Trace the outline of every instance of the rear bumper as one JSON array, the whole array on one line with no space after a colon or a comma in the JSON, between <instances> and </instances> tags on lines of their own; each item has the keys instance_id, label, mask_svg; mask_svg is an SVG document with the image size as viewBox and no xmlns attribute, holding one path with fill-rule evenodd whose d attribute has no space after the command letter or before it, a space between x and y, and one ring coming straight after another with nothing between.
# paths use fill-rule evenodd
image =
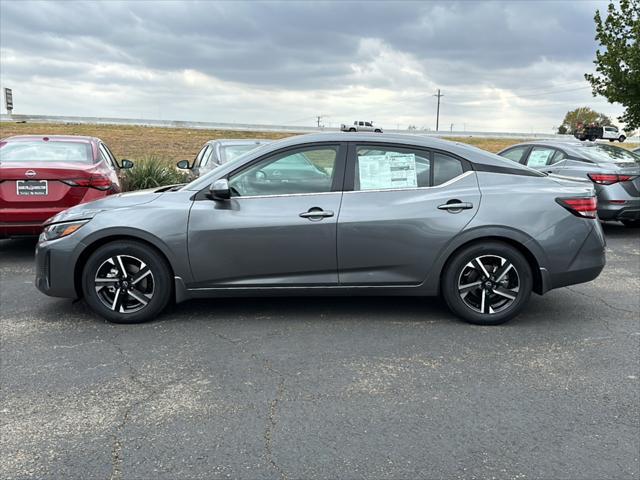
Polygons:
<instances>
[{"instance_id":1,"label":"rear bumper","mask_svg":"<svg viewBox=\"0 0 640 480\"><path fill-rule=\"evenodd\" d=\"M576 284L588 282L597 278L604 268L606 264L605 248L606 244L602 228L598 222L593 221L593 225L591 230L569 265L564 271L554 272L542 271L543 283L543 290L545 291Z\"/></svg>"},{"instance_id":2,"label":"rear bumper","mask_svg":"<svg viewBox=\"0 0 640 480\"><path fill-rule=\"evenodd\" d=\"M605 191L603 188L598 194L598 217L602 220L627 220L640 219L640 197L634 197L617 185L613 185L620 188L616 190L610 189ZM624 203L615 203L617 199L618 202L624 201Z\"/></svg>"},{"instance_id":3,"label":"rear bumper","mask_svg":"<svg viewBox=\"0 0 640 480\"><path fill-rule=\"evenodd\" d=\"M38 236L42 231L44 222L53 216L68 208L69 207L63 207L59 208L25 209L11 208L4 208L0 209L0 238L6 238L22 236Z\"/></svg>"}]
</instances>

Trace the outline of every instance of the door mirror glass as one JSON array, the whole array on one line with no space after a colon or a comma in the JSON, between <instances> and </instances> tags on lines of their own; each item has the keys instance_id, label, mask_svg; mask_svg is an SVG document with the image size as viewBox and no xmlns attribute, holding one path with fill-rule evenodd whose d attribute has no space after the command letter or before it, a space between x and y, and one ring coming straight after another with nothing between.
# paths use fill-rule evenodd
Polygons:
<instances>
[{"instance_id":1,"label":"door mirror glass","mask_svg":"<svg viewBox=\"0 0 640 480\"><path fill-rule=\"evenodd\" d=\"M190 161L186 160L182 160L178 162L177 162L176 166L180 169L191 169L191 166Z\"/></svg>"},{"instance_id":2,"label":"door mirror glass","mask_svg":"<svg viewBox=\"0 0 640 480\"><path fill-rule=\"evenodd\" d=\"M129 169L133 167L134 166L134 162L130 160L126 159L121 159L120 164L120 168L123 169Z\"/></svg>"},{"instance_id":3,"label":"door mirror glass","mask_svg":"<svg viewBox=\"0 0 640 480\"><path fill-rule=\"evenodd\" d=\"M209 196L214 200L228 200L231 196L230 188L227 179L220 179L211 184L209 191Z\"/></svg>"}]
</instances>

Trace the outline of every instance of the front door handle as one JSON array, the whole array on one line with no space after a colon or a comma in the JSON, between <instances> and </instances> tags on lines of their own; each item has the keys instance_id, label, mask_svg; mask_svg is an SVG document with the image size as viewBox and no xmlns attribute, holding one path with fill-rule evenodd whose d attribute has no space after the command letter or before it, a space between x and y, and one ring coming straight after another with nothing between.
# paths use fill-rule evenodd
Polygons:
<instances>
[{"instance_id":1,"label":"front door handle","mask_svg":"<svg viewBox=\"0 0 640 480\"><path fill-rule=\"evenodd\" d=\"M438 206L437 208L441 210L445 210L449 211L453 213L456 211L464 210L473 208L473 204L469 202L452 201Z\"/></svg>"},{"instance_id":2,"label":"front door handle","mask_svg":"<svg viewBox=\"0 0 640 480\"><path fill-rule=\"evenodd\" d=\"M314 207L305 212L300 213L299 216L303 218L307 218L311 220L319 220L323 218L330 217L334 216L334 211L324 210L318 207Z\"/></svg>"}]
</instances>

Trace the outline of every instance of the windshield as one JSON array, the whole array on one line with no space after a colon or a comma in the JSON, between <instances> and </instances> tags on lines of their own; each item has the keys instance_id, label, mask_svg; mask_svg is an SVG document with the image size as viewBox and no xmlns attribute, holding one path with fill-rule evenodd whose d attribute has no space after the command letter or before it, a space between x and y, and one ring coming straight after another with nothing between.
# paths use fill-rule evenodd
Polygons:
<instances>
[{"instance_id":1,"label":"windshield","mask_svg":"<svg viewBox=\"0 0 640 480\"><path fill-rule=\"evenodd\" d=\"M640 156L622 148L609 145L594 145L580 148L576 151L587 159L600 163L627 163L631 164L636 163L640 163Z\"/></svg>"},{"instance_id":2,"label":"windshield","mask_svg":"<svg viewBox=\"0 0 640 480\"><path fill-rule=\"evenodd\" d=\"M55 141L19 141L17 142L8 142L0 143L0 162L14 162L18 163L41 162L89 163L92 163L92 156L91 145L88 143Z\"/></svg>"},{"instance_id":3,"label":"windshield","mask_svg":"<svg viewBox=\"0 0 640 480\"><path fill-rule=\"evenodd\" d=\"M254 144L240 145L232 145L224 146L220 148L221 154L221 158L223 164L234 159L254 149L261 145L253 143Z\"/></svg>"}]
</instances>

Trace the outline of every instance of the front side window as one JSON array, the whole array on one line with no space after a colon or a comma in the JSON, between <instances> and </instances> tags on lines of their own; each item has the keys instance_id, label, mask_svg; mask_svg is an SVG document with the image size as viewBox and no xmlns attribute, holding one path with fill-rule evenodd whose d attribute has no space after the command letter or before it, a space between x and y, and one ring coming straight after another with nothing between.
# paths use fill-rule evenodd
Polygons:
<instances>
[{"instance_id":1,"label":"front side window","mask_svg":"<svg viewBox=\"0 0 640 480\"><path fill-rule=\"evenodd\" d=\"M527 160L527 166L534 168L538 167L542 167L550 164L551 160L556 153L556 151L554 148L546 147L534 147L531 151Z\"/></svg>"},{"instance_id":2,"label":"front side window","mask_svg":"<svg viewBox=\"0 0 640 480\"><path fill-rule=\"evenodd\" d=\"M111 155L108 153L110 153L103 144L99 144L99 149L101 158L111 169L115 170L115 162Z\"/></svg>"},{"instance_id":3,"label":"front side window","mask_svg":"<svg viewBox=\"0 0 640 480\"><path fill-rule=\"evenodd\" d=\"M200 168L204 168L208 166L212 158L214 149L212 148L214 147L208 147L203 156L202 157L200 164Z\"/></svg>"},{"instance_id":4,"label":"front side window","mask_svg":"<svg viewBox=\"0 0 640 480\"><path fill-rule=\"evenodd\" d=\"M365 126L370 127L372 127L372 124L369 122L365 122Z\"/></svg>"},{"instance_id":5,"label":"front side window","mask_svg":"<svg viewBox=\"0 0 640 480\"><path fill-rule=\"evenodd\" d=\"M302 149L292 150L270 156L231 176L229 180L232 195L237 197L248 196L278 195L331 192L334 177L338 146L320 146Z\"/></svg>"},{"instance_id":6,"label":"front side window","mask_svg":"<svg viewBox=\"0 0 640 480\"><path fill-rule=\"evenodd\" d=\"M518 147L515 147L502 153L501 156L507 158L516 162L520 163L526 151L530 147L526 146L522 146Z\"/></svg>"},{"instance_id":7,"label":"front side window","mask_svg":"<svg viewBox=\"0 0 640 480\"><path fill-rule=\"evenodd\" d=\"M210 146L207 144L202 148L196 157L194 164L195 165L199 167L201 166L201 161L206 152L209 150Z\"/></svg>"}]
</instances>

